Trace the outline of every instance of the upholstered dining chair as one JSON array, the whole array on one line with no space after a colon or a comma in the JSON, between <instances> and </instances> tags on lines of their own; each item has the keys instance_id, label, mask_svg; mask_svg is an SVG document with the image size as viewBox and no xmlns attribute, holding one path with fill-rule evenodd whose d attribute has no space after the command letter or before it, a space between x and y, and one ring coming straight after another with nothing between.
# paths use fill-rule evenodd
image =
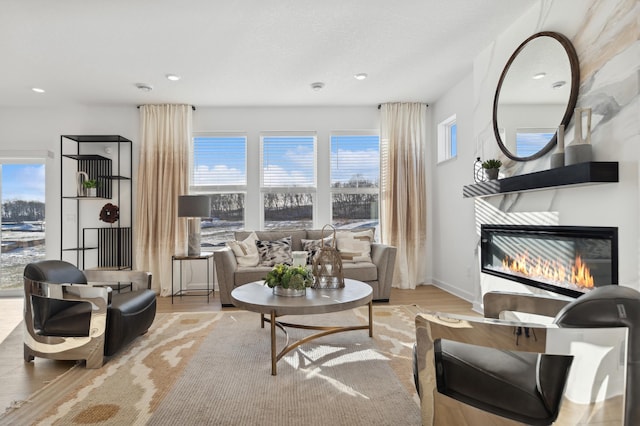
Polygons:
<instances>
[{"instance_id":1,"label":"upholstered dining chair","mask_svg":"<svg viewBox=\"0 0 640 426\"><path fill-rule=\"evenodd\" d=\"M599 381L590 387L583 384L583 392L601 395L611 392L603 405L618 413L617 422L629 426L640 424L640 333L640 292L628 287L612 285L597 288L572 301L541 296L499 292L489 292L483 297L485 318L460 316L440 313L423 313L416 316L416 344L414 354L414 372L421 405L423 425L446 424L451 420L442 416L447 411L451 415L451 404L454 400L500 417L531 425L551 425L558 416L562 403L567 406L567 378L572 368L583 368L582 372L574 371L578 378L598 372ZM500 319L503 312L521 312L553 317L552 323L524 322ZM603 350L588 337L590 333L602 341ZM588 424L588 414L578 412L583 424ZM584 367L595 358L595 366ZM600 360L597 353L605 355Z\"/></svg>"},{"instance_id":2,"label":"upholstered dining chair","mask_svg":"<svg viewBox=\"0 0 640 426\"><path fill-rule=\"evenodd\" d=\"M85 360L88 368L102 367L105 356L111 356L138 336L147 332L155 317L156 309L156 294L151 288L151 273L139 271L108 271L94 270L82 272L69 262L57 260L44 260L28 264L24 271L24 292L25 296L24 315L25 330L24 341L24 358L27 363L37 357L60 360ZM119 289L123 284L131 287L122 292L112 290L111 286Z\"/></svg>"}]
</instances>

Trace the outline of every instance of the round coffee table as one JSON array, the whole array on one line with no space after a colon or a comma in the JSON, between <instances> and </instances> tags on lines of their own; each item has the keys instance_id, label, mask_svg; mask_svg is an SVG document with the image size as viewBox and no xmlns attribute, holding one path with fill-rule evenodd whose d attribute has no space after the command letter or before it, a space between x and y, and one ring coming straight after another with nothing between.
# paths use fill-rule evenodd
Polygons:
<instances>
[{"instance_id":1,"label":"round coffee table","mask_svg":"<svg viewBox=\"0 0 640 426\"><path fill-rule=\"evenodd\" d=\"M347 331L369 329L369 337L373 337L372 304L372 288L368 284L355 280L345 279L345 287L341 289L317 289L307 288L305 296L294 297L280 296L273 295L273 290L260 281L249 283L236 288L231 293L231 297L236 307L259 313L261 317L261 327L264 328L265 321L270 323L271 333L271 352L272 376L277 374L276 363L287 353L303 344L323 336ZM287 315L304 315L328 313L347 310L368 304L368 324L359 326L312 326L276 321L277 317ZM321 331L289 344L289 337L285 327L319 330ZM276 353L275 327L281 328L286 337L285 346L280 352ZM264 317L269 314L269 318Z\"/></svg>"}]
</instances>

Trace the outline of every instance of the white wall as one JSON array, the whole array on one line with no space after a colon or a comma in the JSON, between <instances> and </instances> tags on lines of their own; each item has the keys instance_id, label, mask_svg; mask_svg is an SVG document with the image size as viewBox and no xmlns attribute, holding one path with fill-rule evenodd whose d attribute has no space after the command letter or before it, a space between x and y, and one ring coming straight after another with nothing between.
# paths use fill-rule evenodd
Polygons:
<instances>
[{"instance_id":1,"label":"white wall","mask_svg":"<svg viewBox=\"0 0 640 426\"><path fill-rule=\"evenodd\" d=\"M615 226L619 228L619 284L640 288L638 265L639 251L639 189L640 101L637 76L640 68L637 25L638 3L633 1L615 0L605 2L576 0L538 2L479 55L474 60L473 87L465 96L460 96L456 87L436 103L436 108L451 101L451 97L459 100L455 108L459 111L473 108L473 133L468 139L459 137L459 162L452 163L453 170L440 168L435 183L440 191L444 186L443 181L455 174L466 176L465 183L472 183L471 164L476 155L485 158L501 158L505 164L503 171L507 176L548 169L550 153L538 160L522 163L511 162L499 151L492 129L492 105L494 92L501 72L510 55L521 42L534 33L546 30L564 33L573 43L580 59L581 79L578 106L593 108L592 142L595 161L619 161L620 183L557 189L485 198L464 203L464 213L454 210L461 190L460 185L435 205L437 218L454 213L460 218L454 228L445 227L434 242L435 247L445 253L461 252L461 264L443 261L443 267L435 266L434 283L445 286L456 285L458 294L475 293L471 300L479 307L481 292L500 287L520 291L530 291L527 287L504 281L499 282L475 271L472 284L456 284L460 274L459 268L478 263L477 246L478 232L459 233L459 228L472 229L481 223L480 215L473 216L481 210L487 211L504 220L516 215L558 225ZM566 138L567 144L573 140L573 122L570 122Z\"/></svg>"},{"instance_id":2,"label":"white wall","mask_svg":"<svg viewBox=\"0 0 640 426\"><path fill-rule=\"evenodd\" d=\"M458 156L449 160L435 164L437 144L433 142L431 149L433 161L430 185L431 201L428 211L431 219L430 233L433 243L431 249L432 271L432 282L448 291L468 300L472 300L475 292L473 277L476 269L473 257L469 256L476 244L476 240L469 240L469 236L475 234L473 219L473 201L462 198L462 187L473 181L473 164L475 160L473 146L473 107L470 101L473 91L473 81L471 73L432 106L433 125L431 127L431 139L437 141L437 124L456 113Z\"/></svg>"}]
</instances>

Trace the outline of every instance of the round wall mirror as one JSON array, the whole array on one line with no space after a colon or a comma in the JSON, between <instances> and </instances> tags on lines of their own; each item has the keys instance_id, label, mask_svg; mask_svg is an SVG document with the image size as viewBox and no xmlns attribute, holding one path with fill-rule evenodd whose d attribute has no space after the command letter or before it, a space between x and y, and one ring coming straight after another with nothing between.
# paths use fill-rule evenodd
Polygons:
<instances>
[{"instance_id":1,"label":"round wall mirror","mask_svg":"<svg viewBox=\"0 0 640 426\"><path fill-rule=\"evenodd\" d=\"M507 157L517 161L526 161L536 159L549 152L556 143L558 126L562 124L566 127L570 120L576 103L580 78L578 57L570 40L561 34L553 32L540 32L530 37L521 44L511 56L502 73L495 94L493 108L493 124L495 136L499 147Z\"/></svg>"}]
</instances>

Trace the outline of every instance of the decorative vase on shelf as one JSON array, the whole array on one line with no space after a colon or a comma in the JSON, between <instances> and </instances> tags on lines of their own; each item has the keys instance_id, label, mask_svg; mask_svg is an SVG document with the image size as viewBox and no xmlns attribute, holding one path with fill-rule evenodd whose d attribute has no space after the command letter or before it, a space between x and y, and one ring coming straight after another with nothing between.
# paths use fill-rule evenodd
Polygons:
<instances>
[{"instance_id":1,"label":"decorative vase on shelf","mask_svg":"<svg viewBox=\"0 0 640 426\"><path fill-rule=\"evenodd\" d=\"M85 181L89 180L88 174L87 173L82 171L77 171L76 174L77 196L80 197L86 197L87 195L86 189L84 185Z\"/></svg>"},{"instance_id":2,"label":"decorative vase on shelf","mask_svg":"<svg viewBox=\"0 0 640 426\"><path fill-rule=\"evenodd\" d=\"M551 156L550 161L550 167L553 168L563 167L565 164L564 139L564 125L559 125L557 132L557 151Z\"/></svg>"},{"instance_id":3,"label":"decorative vase on shelf","mask_svg":"<svg viewBox=\"0 0 640 426\"><path fill-rule=\"evenodd\" d=\"M566 149L565 161L567 165L582 163L592 161L591 130L591 108L576 108L574 113L575 121L575 135L573 143L567 146ZM583 138L583 118L586 113L586 134Z\"/></svg>"}]
</instances>

